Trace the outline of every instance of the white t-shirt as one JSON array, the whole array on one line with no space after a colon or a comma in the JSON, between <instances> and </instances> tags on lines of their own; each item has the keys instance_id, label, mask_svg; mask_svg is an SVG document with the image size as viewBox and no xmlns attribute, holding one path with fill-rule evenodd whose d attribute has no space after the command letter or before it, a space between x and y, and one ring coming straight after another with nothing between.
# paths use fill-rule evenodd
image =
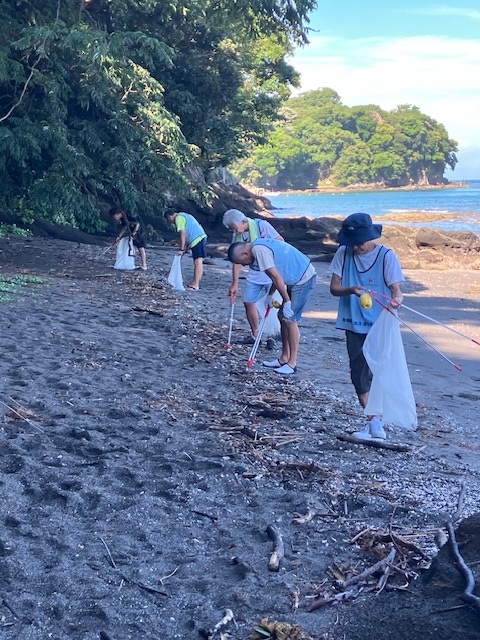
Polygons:
<instances>
[{"instance_id":1,"label":"white t-shirt","mask_svg":"<svg viewBox=\"0 0 480 640\"><path fill-rule=\"evenodd\" d=\"M387 286L397 283L406 281L398 259L393 250L389 250L385 255L384 268L384 275ZM382 245L376 245L372 251L363 255L354 255L355 262L359 271L365 271L372 267L378 254ZM329 272L340 277L342 276L346 247L342 245L336 252L330 266Z\"/></svg>"},{"instance_id":2,"label":"white t-shirt","mask_svg":"<svg viewBox=\"0 0 480 640\"><path fill-rule=\"evenodd\" d=\"M271 285L272 282L268 275L262 271L260 271L249 269L247 277L247 281L264 285ZM260 237L263 238L277 239L280 234L271 224L264 220L259 220L259 227ZM249 230L247 229L242 235L243 242L251 242ZM233 233L233 240L234 242L237 234Z\"/></svg>"},{"instance_id":3,"label":"white t-shirt","mask_svg":"<svg viewBox=\"0 0 480 640\"><path fill-rule=\"evenodd\" d=\"M272 249L264 245L255 245L252 251L261 272L263 272L271 268L275 268L274 255ZM311 262L309 265L304 274L297 285L303 284L312 278L317 273Z\"/></svg>"}]
</instances>

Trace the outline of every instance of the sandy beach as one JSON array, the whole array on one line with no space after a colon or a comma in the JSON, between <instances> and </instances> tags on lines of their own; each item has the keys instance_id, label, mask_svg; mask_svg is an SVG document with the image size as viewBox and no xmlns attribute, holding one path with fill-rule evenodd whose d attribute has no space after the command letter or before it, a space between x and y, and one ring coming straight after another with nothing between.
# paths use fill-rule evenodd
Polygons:
<instances>
[{"instance_id":1,"label":"sandy beach","mask_svg":"<svg viewBox=\"0 0 480 640\"><path fill-rule=\"evenodd\" d=\"M225 626L231 640L267 637L253 634L263 618L292 625L288 639L371 639L371 614L376 611L376 640L480 639L478 611L466 607L439 614L438 610L459 605L458 583L422 582L421 574L436 551L434 535L456 509L462 481L466 487L462 518L479 511L480 480L478 415L480 408L480 346L405 310L403 317L410 325L462 369L461 373L405 327L402 331L420 421L416 433L390 427L390 441L410 447L405 453L346 443L336 437L361 427L364 420L351 387L343 334L334 328L337 301L328 292L328 264L316 263L318 284L302 323L299 374L285 380L259 365L246 369L249 347L239 344L248 327L238 303L231 350L227 351L229 263L220 258L209 259L200 291L173 292L165 280L175 249L158 245L148 249L149 271L119 272L112 269L113 255L95 247L53 240L12 238L0 240L0 276L37 276L42 283L24 285L2 303L0 467L3 500L0 524L0 636L6 640L82 639L127 640L222 638L213 628L230 609L235 618ZM480 271L423 271L407 271L406 304L480 341ZM420 550L404 556L391 578L393 587L376 594L365 589L347 601L309 611L312 600L335 592L334 575L358 572L377 561L383 543L358 544L372 532L393 530ZM267 569L273 542L265 531L269 525L281 532L286 550L278 572ZM192 273L192 260L183 258L185 281ZM479 549L469 546L472 561ZM258 360L271 354L262 348ZM401 591L407 572L409 587Z\"/></svg>"}]
</instances>

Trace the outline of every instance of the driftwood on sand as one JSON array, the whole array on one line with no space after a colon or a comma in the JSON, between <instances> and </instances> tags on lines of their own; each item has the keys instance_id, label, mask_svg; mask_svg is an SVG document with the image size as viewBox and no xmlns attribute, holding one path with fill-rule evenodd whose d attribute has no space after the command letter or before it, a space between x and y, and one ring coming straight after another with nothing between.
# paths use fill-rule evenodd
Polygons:
<instances>
[{"instance_id":1,"label":"driftwood on sand","mask_svg":"<svg viewBox=\"0 0 480 640\"><path fill-rule=\"evenodd\" d=\"M281 561L284 557L284 545L282 536L278 528L272 525L268 525L266 532L268 536L273 542L273 546L268 565L268 569L271 571L279 571Z\"/></svg>"},{"instance_id":2,"label":"driftwood on sand","mask_svg":"<svg viewBox=\"0 0 480 640\"><path fill-rule=\"evenodd\" d=\"M337 439L344 442L348 442L354 444L359 444L371 447L401 452L408 452L412 450L411 446L393 443L377 440L362 440L358 439L353 436L346 434L337 434Z\"/></svg>"},{"instance_id":3,"label":"driftwood on sand","mask_svg":"<svg viewBox=\"0 0 480 640\"><path fill-rule=\"evenodd\" d=\"M459 545L457 541L455 532L454 525L460 518L462 513L465 494L465 484L462 485L459 496L456 512L447 520L446 525L449 537L448 543L459 572L465 580L465 588L461 596L464 601L480 611L480 598L473 593L476 585L474 573L465 561L460 552Z\"/></svg>"}]
</instances>

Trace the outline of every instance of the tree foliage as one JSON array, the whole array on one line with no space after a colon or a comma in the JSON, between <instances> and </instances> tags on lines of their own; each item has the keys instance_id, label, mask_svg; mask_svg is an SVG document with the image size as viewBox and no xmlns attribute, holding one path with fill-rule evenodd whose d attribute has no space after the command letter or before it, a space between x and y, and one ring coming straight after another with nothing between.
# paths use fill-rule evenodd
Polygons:
<instances>
[{"instance_id":1,"label":"tree foliage","mask_svg":"<svg viewBox=\"0 0 480 640\"><path fill-rule=\"evenodd\" d=\"M190 194L198 187L188 180L189 168L197 166L204 170L229 163L242 154L247 146L263 142L282 102L289 96L289 87L297 82L296 72L284 61L296 43L305 42L309 11L315 6L314 0L131 0L18 0L0 4L0 175L3 185L0 206L32 219L41 217L91 230L99 228L99 202L120 204L133 212L155 213L172 194Z\"/></svg>"},{"instance_id":2,"label":"tree foliage","mask_svg":"<svg viewBox=\"0 0 480 640\"><path fill-rule=\"evenodd\" d=\"M284 189L296 189L313 188L325 183L343 186L361 183L379 183L389 186L403 186L411 184L437 184L444 181L443 175L447 165L453 169L456 164L457 143L449 138L444 126L411 105L402 105L391 111L386 111L375 105L348 107L342 104L339 95L331 89L324 89L308 92L289 100L284 107L281 118L274 126L267 143L254 149L249 155L235 164L235 173L246 182L267 188Z\"/></svg>"}]
</instances>

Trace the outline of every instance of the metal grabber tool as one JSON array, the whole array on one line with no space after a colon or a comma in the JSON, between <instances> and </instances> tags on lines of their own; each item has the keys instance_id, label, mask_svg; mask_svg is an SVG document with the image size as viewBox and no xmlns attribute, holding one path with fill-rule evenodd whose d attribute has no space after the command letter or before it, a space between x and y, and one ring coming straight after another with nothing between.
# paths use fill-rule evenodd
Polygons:
<instances>
[{"instance_id":1,"label":"metal grabber tool","mask_svg":"<svg viewBox=\"0 0 480 640\"><path fill-rule=\"evenodd\" d=\"M267 306L264 316L260 324L258 332L248 360L247 361L247 367L251 367L255 364L255 359L261 340L266 323L267 319L272 308L271 306ZM277 301L275 299L272 303L273 307L280 308L281 304Z\"/></svg>"},{"instance_id":2,"label":"metal grabber tool","mask_svg":"<svg viewBox=\"0 0 480 640\"><path fill-rule=\"evenodd\" d=\"M228 336L226 346L227 350L231 348L231 341L233 326L234 309L235 301L235 296L231 296L230 299L230 312L229 325Z\"/></svg>"}]
</instances>

